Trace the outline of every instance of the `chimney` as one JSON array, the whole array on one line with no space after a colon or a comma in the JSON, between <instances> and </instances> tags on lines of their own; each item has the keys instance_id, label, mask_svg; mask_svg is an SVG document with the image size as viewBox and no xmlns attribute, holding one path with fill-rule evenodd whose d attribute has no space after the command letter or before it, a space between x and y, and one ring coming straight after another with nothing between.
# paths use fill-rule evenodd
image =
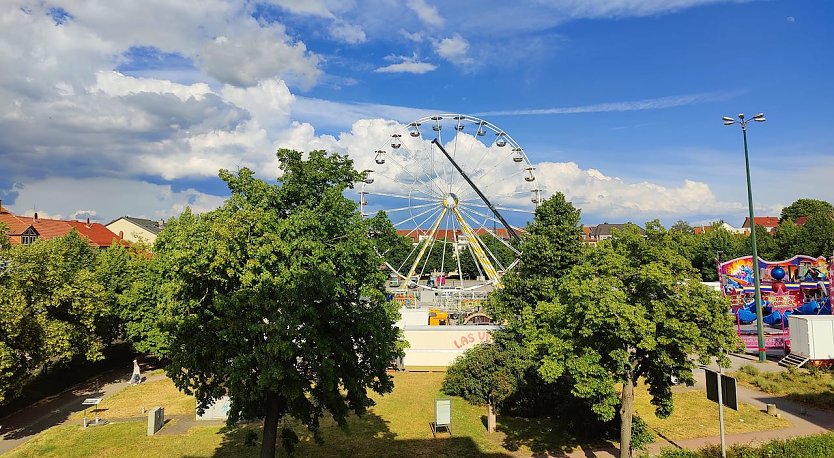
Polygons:
<instances>
[{"instance_id":1,"label":"chimney","mask_svg":"<svg viewBox=\"0 0 834 458\"><path fill-rule=\"evenodd\" d=\"M86 219L86 227L89 228L90 228L91 224L90 223L90 219L88 216Z\"/></svg>"},{"instance_id":2,"label":"chimney","mask_svg":"<svg viewBox=\"0 0 834 458\"><path fill-rule=\"evenodd\" d=\"M34 214L34 220L37 221L38 221L38 214L36 211Z\"/></svg>"},{"instance_id":3,"label":"chimney","mask_svg":"<svg viewBox=\"0 0 834 458\"><path fill-rule=\"evenodd\" d=\"M157 223L157 226L161 229L163 229L165 224L165 223L164 219L160 219Z\"/></svg>"}]
</instances>

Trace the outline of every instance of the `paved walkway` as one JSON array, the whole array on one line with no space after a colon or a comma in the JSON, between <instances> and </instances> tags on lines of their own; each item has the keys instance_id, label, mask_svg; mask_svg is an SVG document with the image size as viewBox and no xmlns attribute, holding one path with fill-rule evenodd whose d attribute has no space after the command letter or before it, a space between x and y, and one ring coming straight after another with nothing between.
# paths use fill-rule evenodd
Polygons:
<instances>
[{"instance_id":1,"label":"paved walkway","mask_svg":"<svg viewBox=\"0 0 834 458\"><path fill-rule=\"evenodd\" d=\"M46 429L66 422L73 413L83 411L82 401L86 398L99 397L109 397L128 386L127 382L132 374L132 370L111 370L78 385L57 395L46 398L28 407L0 419L0 454L5 453L24 443ZM162 373L149 377L150 381L165 377Z\"/></svg>"}]
</instances>

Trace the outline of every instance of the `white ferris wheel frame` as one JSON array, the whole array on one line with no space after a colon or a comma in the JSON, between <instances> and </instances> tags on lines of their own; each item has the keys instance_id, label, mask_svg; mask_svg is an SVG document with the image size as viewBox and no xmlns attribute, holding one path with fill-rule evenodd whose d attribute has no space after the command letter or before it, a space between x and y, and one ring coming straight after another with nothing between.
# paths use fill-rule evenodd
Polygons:
<instances>
[{"instance_id":1,"label":"white ferris wheel frame","mask_svg":"<svg viewBox=\"0 0 834 458\"><path fill-rule=\"evenodd\" d=\"M407 286L419 269L417 287L430 290L441 290L440 285L431 286L420 284L418 279L423 276L435 241L443 241L441 268L445 273L456 270L463 285L463 275L459 255L450 267L454 269L444 270L448 242L455 253L462 244L458 239L458 231L467 238L465 244L483 281L474 281L462 290L476 290L487 286L500 287L500 277L518 264L521 251L496 234L495 227L504 228L504 219L497 212L522 213L532 215L542 200L542 190L537 184L534 167L522 148L511 136L494 124L476 117L460 114L444 113L424 117L407 124L400 132L392 134L385 148L374 151L375 163L381 166L388 160L397 168L399 178L386 175L379 170L368 169L359 192L359 208L362 215L368 217L368 196L400 200L403 204L380 209L387 213L396 229L408 223L412 224L408 235L413 236L416 232L418 241L401 266L394 266L386 259L386 266ZM458 141L462 134L469 134L476 139L491 134L494 138L491 143L477 141L487 148L476 164L463 172L468 174L479 169L482 164L489 168L478 173L475 190L456 168L455 158L470 151L458 151ZM508 162L518 168L510 177L531 188L519 190L506 194L491 195L490 188L498 182L484 182L484 178ZM512 251L514 259L505 266L481 239L491 237ZM495 197L519 197L526 192L526 201L532 203L527 209L492 203ZM374 177L383 177L402 186L396 192L373 190ZM446 128L453 128L453 138L445 143L449 147L448 156L423 133L428 130L442 146L442 136ZM405 151L413 158L423 153L429 161L414 161L406 166L394 151ZM484 162L495 148L501 151L497 160ZM521 229L508 226L508 235ZM474 126L474 131L463 132L468 126ZM490 202L486 202L479 196L482 192ZM442 240L437 237L438 230L442 230ZM419 148L410 149L409 144L416 144ZM422 166L412 171L414 163ZM414 259L410 268L405 264ZM430 230L425 229L426 224L430 224ZM449 242L450 229L453 238Z\"/></svg>"}]
</instances>

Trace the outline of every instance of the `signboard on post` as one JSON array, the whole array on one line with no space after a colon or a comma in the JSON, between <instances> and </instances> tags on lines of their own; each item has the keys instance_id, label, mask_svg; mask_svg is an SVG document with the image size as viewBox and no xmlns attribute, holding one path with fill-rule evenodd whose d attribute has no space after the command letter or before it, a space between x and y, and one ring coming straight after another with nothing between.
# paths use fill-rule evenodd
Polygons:
<instances>
[{"instance_id":1,"label":"signboard on post","mask_svg":"<svg viewBox=\"0 0 834 458\"><path fill-rule=\"evenodd\" d=\"M734 410L738 410L736 383L736 379L732 377L704 368L706 378L707 398L714 402L718 402L721 398L722 404ZM720 398L718 391L718 378L720 374L722 385L722 390Z\"/></svg>"}]
</instances>

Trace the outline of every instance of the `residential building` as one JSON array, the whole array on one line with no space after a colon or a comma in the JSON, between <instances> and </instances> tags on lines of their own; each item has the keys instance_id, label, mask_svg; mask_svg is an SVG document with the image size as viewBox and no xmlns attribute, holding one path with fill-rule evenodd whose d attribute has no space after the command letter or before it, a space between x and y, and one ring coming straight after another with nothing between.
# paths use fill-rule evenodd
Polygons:
<instances>
[{"instance_id":1,"label":"residential building","mask_svg":"<svg viewBox=\"0 0 834 458\"><path fill-rule=\"evenodd\" d=\"M755 217L755 225L763 227L768 233L772 233L779 225L779 217L773 216L763 216L761 217ZM750 230L750 218L746 217L741 227L744 234L749 234Z\"/></svg>"},{"instance_id":2,"label":"residential building","mask_svg":"<svg viewBox=\"0 0 834 458\"><path fill-rule=\"evenodd\" d=\"M118 236L99 223L90 222L88 218L86 222L40 218L36 212L32 217L15 215L2 206L2 201L0 201L0 220L7 228L7 235L12 245L28 245L40 239L47 240L66 235L74 229L83 237L87 239L89 244L96 248L107 248L116 243Z\"/></svg>"},{"instance_id":3,"label":"residential building","mask_svg":"<svg viewBox=\"0 0 834 458\"><path fill-rule=\"evenodd\" d=\"M164 220L157 221L135 217L123 216L107 224L106 227L115 234L118 234L126 240L135 243L143 242L152 245L158 235L164 227Z\"/></svg>"},{"instance_id":4,"label":"residential building","mask_svg":"<svg viewBox=\"0 0 834 458\"><path fill-rule=\"evenodd\" d=\"M722 228L731 233L738 234L745 234L748 232L743 229L737 228L734 227L725 222L721 221L709 225L697 226L693 227L694 233L696 235L710 232L717 228Z\"/></svg>"},{"instance_id":5,"label":"residential building","mask_svg":"<svg viewBox=\"0 0 834 458\"><path fill-rule=\"evenodd\" d=\"M611 238L614 230L621 230L628 225L634 225L640 230L641 234L645 234L645 230L634 224L629 222L623 223L610 224L606 222L595 226L591 226L587 228L588 230L584 239L585 243L592 245L594 245L599 241Z\"/></svg>"}]
</instances>

